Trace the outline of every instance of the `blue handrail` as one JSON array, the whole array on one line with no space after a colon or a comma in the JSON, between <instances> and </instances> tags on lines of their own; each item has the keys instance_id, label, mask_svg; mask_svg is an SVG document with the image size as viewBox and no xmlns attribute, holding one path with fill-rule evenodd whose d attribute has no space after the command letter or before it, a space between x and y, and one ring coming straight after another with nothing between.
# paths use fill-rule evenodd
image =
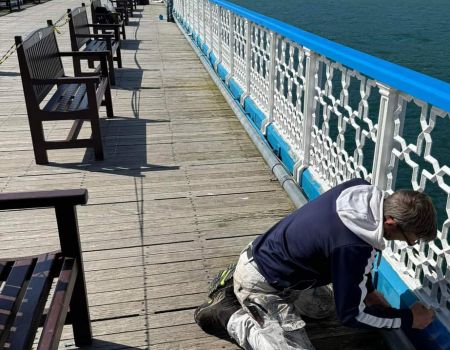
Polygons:
<instances>
[{"instance_id":1,"label":"blue handrail","mask_svg":"<svg viewBox=\"0 0 450 350\"><path fill-rule=\"evenodd\" d=\"M209 0L212 2L235 13L253 22L277 33L309 49L325 56L372 78L429 103L446 111L450 111L450 84L393 63L375 57L334 42L302 30L293 26L244 8L224 0Z\"/></svg>"}]
</instances>

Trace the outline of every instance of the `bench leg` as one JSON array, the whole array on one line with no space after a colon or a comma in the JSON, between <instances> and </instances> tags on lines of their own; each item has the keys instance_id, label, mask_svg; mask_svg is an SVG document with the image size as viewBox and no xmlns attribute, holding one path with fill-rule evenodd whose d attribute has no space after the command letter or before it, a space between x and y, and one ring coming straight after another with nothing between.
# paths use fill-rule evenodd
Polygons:
<instances>
[{"instance_id":1,"label":"bench leg","mask_svg":"<svg viewBox=\"0 0 450 350\"><path fill-rule=\"evenodd\" d=\"M114 60L112 54L111 54L109 55L108 56L108 64L110 80L111 85L115 85L116 84L115 77L114 64Z\"/></svg>"},{"instance_id":2,"label":"bench leg","mask_svg":"<svg viewBox=\"0 0 450 350\"><path fill-rule=\"evenodd\" d=\"M47 150L45 147L45 143L43 126L41 121L37 121L29 119L29 123L32 141L36 164L48 164L48 159Z\"/></svg>"},{"instance_id":3,"label":"bench leg","mask_svg":"<svg viewBox=\"0 0 450 350\"><path fill-rule=\"evenodd\" d=\"M94 152L96 161L97 160L103 160L104 158L102 139L101 133L100 122L99 116L96 117L91 119L92 137Z\"/></svg>"},{"instance_id":4,"label":"bench leg","mask_svg":"<svg viewBox=\"0 0 450 350\"><path fill-rule=\"evenodd\" d=\"M123 40L126 40L126 36L125 25L125 21L122 21L122 32Z\"/></svg>"},{"instance_id":5,"label":"bench leg","mask_svg":"<svg viewBox=\"0 0 450 350\"><path fill-rule=\"evenodd\" d=\"M116 56L117 60L118 68L122 68L122 61L121 52L120 43L119 45L116 52Z\"/></svg>"},{"instance_id":6,"label":"bench leg","mask_svg":"<svg viewBox=\"0 0 450 350\"><path fill-rule=\"evenodd\" d=\"M75 76L79 76L81 73L81 63L80 59L74 57L73 60L74 74Z\"/></svg>"},{"instance_id":7,"label":"bench leg","mask_svg":"<svg viewBox=\"0 0 450 350\"><path fill-rule=\"evenodd\" d=\"M107 117L110 118L114 117L113 107L112 103L111 88L110 84L108 81L108 85L105 91L105 102L107 113Z\"/></svg>"},{"instance_id":8,"label":"bench leg","mask_svg":"<svg viewBox=\"0 0 450 350\"><path fill-rule=\"evenodd\" d=\"M79 347L89 345L92 343L92 333L89 315L86 290L83 271L80 271L76 279L70 304L70 312L75 343L75 345Z\"/></svg>"},{"instance_id":9,"label":"bench leg","mask_svg":"<svg viewBox=\"0 0 450 350\"><path fill-rule=\"evenodd\" d=\"M55 207L55 211L62 252L64 256L71 256L76 258L78 269L78 273L75 282L70 302L70 314L76 347L79 347L92 344L92 333L84 274L83 263L81 253L78 225L75 206L70 205L60 205Z\"/></svg>"}]
</instances>

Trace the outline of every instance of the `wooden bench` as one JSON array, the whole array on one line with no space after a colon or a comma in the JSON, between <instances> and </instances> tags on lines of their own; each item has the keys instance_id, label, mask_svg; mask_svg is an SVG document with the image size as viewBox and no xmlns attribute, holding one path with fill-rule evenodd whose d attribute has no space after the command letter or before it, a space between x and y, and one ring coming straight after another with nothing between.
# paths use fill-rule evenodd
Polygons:
<instances>
[{"instance_id":1,"label":"wooden bench","mask_svg":"<svg viewBox=\"0 0 450 350\"><path fill-rule=\"evenodd\" d=\"M47 150L68 148L93 147L96 160L103 160L103 149L101 135L99 115L99 108L101 104L105 103L108 117L113 117L113 110L107 66L107 58L110 52L60 52L58 46L53 28L49 27L37 30L24 39L19 36L15 37L22 81L35 157L37 164L48 164ZM75 57L82 59L94 59L100 61L99 71L95 73L85 73L75 70L75 77L66 77L61 58L62 56ZM72 127L66 140L45 141L43 121L74 120ZM77 139L84 121L90 121L92 132L92 136L88 139ZM44 100L45 105L40 107Z\"/></svg>"},{"instance_id":2,"label":"wooden bench","mask_svg":"<svg viewBox=\"0 0 450 350\"><path fill-rule=\"evenodd\" d=\"M4 7L9 8L10 12L13 12L13 7L17 7L17 10L21 11L21 7L20 0L0 0L0 5L4 4Z\"/></svg>"},{"instance_id":3,"label":"wooden bench","mask_svg":"<svg viewBox=\"0 0 450 350\"><path fill-rule=\"evenodd\" d=\"M133 3L133 0L111 0L116 7L119 7L126 10L124 11L127 13L127 17L133 17L134 15L134 11L135 7Z\"/></svg>"},{"instance_id":4,"label":"wooden bench","mask_svg":"<svg viewBox=\"0 0 450 350\"><path fill-rule=\"evenodd\" d=\"M122 68L122 63L120 45L120 24L89 24L85 4L81 4L83 6L67 10L69 18L69 27L72 51L91 52L104 51L108 51L111 53L108 57L108 66L110 81L112 85L115 85L114 61L117 61L118 68ZM105 33L99 34L91 33L90 28L98 30L111 30L115 33ZM75 71L76 70L80 70L80 58L75 56L73 57ZM89 67L93 67L92 61Z\"/></svg>"},{"instance_id":5,"label":"wooden bench","mask_svg":"<svg viewBox=\"0 0 450 350\"><path fill-rule=\"evenodd\" d=\"M115 8L112 3L108 0L93 0L91 3L91 12L92 22L95 24L119 24L121 28L122 39L126 40L126 36L125 25L128 24L128 13L120 8ZM97 34L98 33L98 29L94 29L94 33Z\"/></svg>"},{"instance_id":6,"label":"wooden bench","mask_svg":"<svg viewBox=\"0 0 450 350\"><path fill-rule=\"evenodd\" d=\"M122 39L126 40L127 36L125 30L125 26L128 22L128 16L125 24L125 16L126 12L121 11L115 8L109 0L108 0L106 4L100 0L92 0L91 3L91 11L92 23L97 24L119 24L121 29L120 34L122 34ZM98 29L94 28L94 34L98 34Z\"/></svg>"},{"instance_id":7,"label":"wooden bench","mask_svg":"<svg viewBox=\"0 0 450 350\"><path fill-rule=\"evenodd\" d=\"M79 235L76 213L76 205L87 203L87 191L83 189L44 192L0 193L0 211L7 210L38 208L55 208L56 218L61 250L35 256L0 260L0 285L4 284L0 294L0 349L19 350L26 350L31 349L34 342L40 340L36 349L43 350L57 349L65 321L69 318L72 325L75 341L75 345L80 347L91 344L92 336ZM48 310L44 310L53 284L55 286L52 300ZM44 326L39 339L35 339L37 331L39 326Z\"/></svg>"}]
</instances>

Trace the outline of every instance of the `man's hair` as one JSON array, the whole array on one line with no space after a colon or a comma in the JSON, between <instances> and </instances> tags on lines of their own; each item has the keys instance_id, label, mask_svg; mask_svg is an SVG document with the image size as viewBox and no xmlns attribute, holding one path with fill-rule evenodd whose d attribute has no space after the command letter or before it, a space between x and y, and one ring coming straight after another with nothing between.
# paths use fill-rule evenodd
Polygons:
<instances>
[{"instance_id":1,"label":"man's hair","mask_svg":"<svg viewBox=\"0 0 450 350\"><path fill-rule=\"evenodd\" d=\"M431 199L429 196L423 193L411 190L399 190L384 199L384 217L391 216L403 232L408 232L413 233L420 239L428 242L436 239L437 229L436 211Z\"/></svg>"}]
</instances>

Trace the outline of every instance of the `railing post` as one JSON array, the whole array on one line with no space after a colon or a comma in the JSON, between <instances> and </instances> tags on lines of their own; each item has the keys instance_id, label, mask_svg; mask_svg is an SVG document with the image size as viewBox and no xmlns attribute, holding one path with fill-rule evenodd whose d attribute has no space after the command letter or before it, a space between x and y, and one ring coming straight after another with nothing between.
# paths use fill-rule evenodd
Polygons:
<instances>
[{"instance_id":1,"label":"railing post","mask_svg":"<svg viewBox=\"0 0 450 350\"><path fill-rule=\"evenodd\" d=\"M244 106L244 102L247 97L250 96L251 76L251 54L252 50L251 33L251 22L245 18L246 47L245 56L246 67L245 76L245 90L241 97L240 104Z\"/></svg>"},{"instance_id":2,"label":"railing post","mask_svg":"<svg viewBox=\"0 0 450 350\"><path fill-rule=\"evenodd\" d=\"M234 13L230 11L229 24L229 49L230 55L229 60L230 70L225 80L226 84L228 85L230 80L233 76L234 72L234 58L235 52L234 47L235 37L234 39L235 31L235 17Z\"/></svg>"},{"instance_id":3,"label":"railing post","mask_svg":"<svg viewBox=\"0 0 450 350\"><path fill-rule=\"evenodd\" d=\"M209 20L210 26L210 44L208 48L208 57L210 56L211 52L213 52L214 41L213 26L213 6L215 6L216 5L210 2L209 10L209 14L210 22Z\"/></svg>"},{"instance_id":4,"label":"railing post","mask_svg":"<svg viewBox=\"0 0 450 350\"><path fill-rule=\"evenodd\" d=\"M191 28L191 29L192 34L195 30L195 26L194 13L194 0L190 0L190 12Z\"/></svg>"},{"instance_id":5,"label":"railing post","mask_svg":"<svg viewBox=\"0 0 450 350\"><path fill-rule=\"evenodd\" d=\"M203 36L202 34L203 44L207 43L206 42L206 12L205 7L206 9L206 4L208 0L202 0L202 26Z\"/></svg>"},{"instance_id":6,"label":"railing post","mask_svg":"<svg viewBox=\"0 0 450 350\"><path fill-rule=\"evenodd\" d=\"M311 136L313 121L314 100L317 70L317 54L306 48L304 48L306 65L305 66L305 79L304 92L303 115L302 132L303 136L300 148L301 151L300 158L294 166L294 179L300 184L303 171L310 165L310 158Z\"/></svg>"},{"instance_id":7,"label":"railing post","mask_svg":"<svg viewBox=\"0 0 450 350\"><path fill-rule=\"evenodd\" d=\"M199 13L198 15L199 1L201 0L194 0L193 17L194 15L194 27L197 37L196 42L198 39L199 34L200 36L199 29Z\"/></svg>"},{"instance_id":8,"label":"railing post","mask_svg":"<svg viewBox=\"0 0 450 350\"><path fill-rule=\"evenodd\" d=\"M381 98L379 111L377 136L374 155L372 177L373 175L373 184L382 190L387 190L388 178L387 172L390 165L391 156L394 145L395 118L394 114L398 104L399 94L397 90L377 82L377 84ZM391 185L394 189L397 169L397 160L392 171ZM401 117L400 124L401 122L400 128L403 124L403 117ZM402 114L404 115L404 110Z\"/></svg>"},{"instance_id":9,"label":"railing post","mask_svg":"<svg viewBox=\"0 0 450 350\"><path fill-rule=\"evenodd\" d=\"M266 134L267 126L273 122L273 118L275 87L275 70L277 61L276 60L276 46L277 34L270 30L270 41L269 64L269 73L268 71L269 86L268 95L269 93L268 110L268 114L267 118L263 121L261 126L261 130L264 135Z\"/></svg>"},{"instance_id":10,"label":"railing post","mask_svg":"<svg viewBox=\"0 0 450 350\"><path fill-rule=\"evenodd\" d=\"M222 9L219 5L218 10L218 41L219 45L218 50L218 57L214 65L214 69L216 70L216 73L218 69L218 65L222 62L222 37L221 39L222 32Z\"/></svg>"}]
</instances>

